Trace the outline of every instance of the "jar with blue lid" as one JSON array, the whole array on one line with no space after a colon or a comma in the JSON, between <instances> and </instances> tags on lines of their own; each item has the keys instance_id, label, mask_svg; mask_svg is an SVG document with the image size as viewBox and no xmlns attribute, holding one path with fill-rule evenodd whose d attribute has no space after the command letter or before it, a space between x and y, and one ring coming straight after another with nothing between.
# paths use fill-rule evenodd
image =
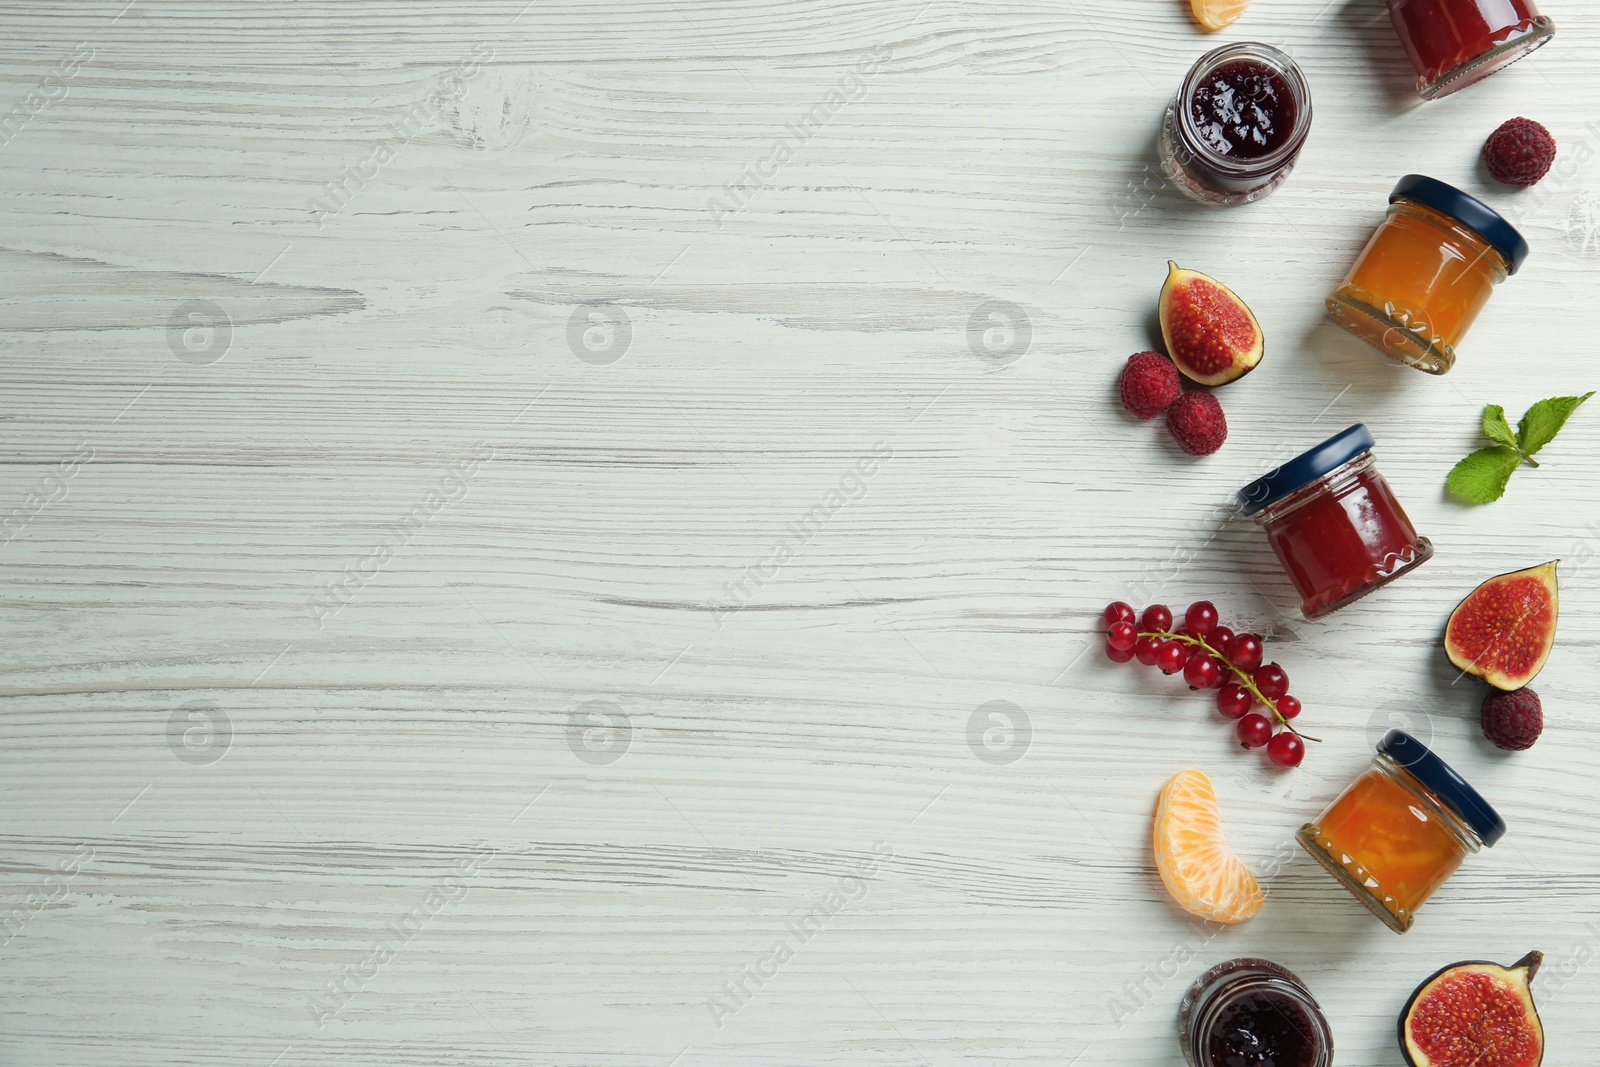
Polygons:
<instances>
[{"instance_id":1,"label":"jar with blue lid","mask_svg":"<svg viewBox=\"0 0 1600 1067\"><path fill-rule=\"evenodd\" d=\"M1374 462L1372 436L1365 426L1357 423L1244 487L1236 494L1240 509L1266 531L1271 546L1301 598L1301 611L1309 620L1323 617L1384 585L1432 557L1433 543L1419 535Z\"/></svg>"},{"instance_id":2,"label":"jar with blue lid","mask_svg":"<svg viewBox=\"0 0 1600 1067\"><path fill-rule=\"evenodd\" d=\"M1461 341L1487 303L1494 288L1521 267L1530 252L1527 240L1503 217L1476 198L1444 182L1422 175L1405 175L1390 193L1388 212L1344 278L1325 301L1332 319L1391 359L1431 373L1442 374L1453 367Z\"/></svg>"},{"instance_id":3,"label":"jar with blue lid","mask_svg":"<svg viewBox=\"0 0 1600 1067\"><path fill-rule=\"evenodd\" d=\"M1506 823L1485 798L1429 747L1403 730L1393 729L1383 736L1371 765L1312 822L1305 824L1297 834L1297 841L1368 909L1398 934L1412 928L1416 912L1472 854L1495 844L1506 832Z\"/></svg>"}]
</instances>

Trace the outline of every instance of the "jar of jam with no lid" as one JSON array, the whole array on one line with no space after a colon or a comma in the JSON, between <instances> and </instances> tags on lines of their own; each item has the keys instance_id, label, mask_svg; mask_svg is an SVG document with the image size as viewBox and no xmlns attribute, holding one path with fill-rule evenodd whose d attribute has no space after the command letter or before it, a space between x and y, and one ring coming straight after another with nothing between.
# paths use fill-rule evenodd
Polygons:
<instances>
[{"instance_id":1,"label":"jar of jam with no lid","mask_svg":"<svg viewBox=\"0 0 1600 1067\"><path fill-rule=\"evenodd\" d=\"M1425 99L1435 99L1458 91L1537 49L1553 36L1555 28L1551 20L1540 15L1532 0L1387 0L1392 23L1418 75L1417 89Z\"/></svg>"},{"instance_id":2,"label":"jar of jam with no lid","mask_svg":"<svg viewBox=\"0 0 1600 1067\"><path fill-rule=\"evenodd\" d=\"M1527 242L1509 222L1474 197L1435 179L1413 174L1402 178L1391 193L1388 213L1340 284L1325 301L1331 318L1390 358L1432 373L1445 373L1454 365L1457 347L1499 283L1519 269L1530 251Z\"/></svg>"},{"instance_id":3,"label":"jar of jam with no lid","mask_svg":"<svg viewBox=\"0 0 1600 1067\"><path fill-rule=\"evenodd\" d=\"M1296 975L1279 965L1262 959L1240 958L1214 966L1193 983L1180 1004L1178 1022L1180 1044L1188 1067L1252 1067L1269 1064L1273 1067L1329 1067L1333 1061L1333 1037L1319 1005Z\"/></svg>"},{"instance_id":4,"label":"jar of jam with no lid","mask_svg":"<svg viewBox=\"0 0 1600 1067\"><path fill-rule=\"evenodd\" d=\"M1296 836L1300 844L1380 919L1399 934L1412 927L1416 910L1450 877L1468 855L1495 844L1506 832L1505 823L1485 799L1429 748L1409 734L1396 728L1383 736L1372 765L1313 822L1305 824Z\"/></svg>"},{"instance_id":5,"label":"jar of jam with no lid","mask_svg":"<svg viewBox=\"0 0 1600 1067\"><path fill-rule=\"evenodd\" d=\"M1240 204L1264 198L1287 177L1308 134L1312 116L1310 91L1299 65L1287 54L1266 44L1247 42L1222 46L1204 55L1193 65L1166 111L1159 138L1163 173L1186 197L1223 206Z\"/></svg>"},{"instance_id":6,"label":"jar of jam with no lid","mask_svg":"<svg viewBox=\"0 0 1600 1067\"><path fill-rule=\"evenodd\" d=\"M1302 611L1307 619L1318 619L1356 600L1428 560L1434 552L1430 540L1419 535L1374 464L1373 439L1364 425L1356 424L1241 489L1236 496L1242 512L1265 529L1273 549L1302 598Z\"/></svg>"}]
</instances>

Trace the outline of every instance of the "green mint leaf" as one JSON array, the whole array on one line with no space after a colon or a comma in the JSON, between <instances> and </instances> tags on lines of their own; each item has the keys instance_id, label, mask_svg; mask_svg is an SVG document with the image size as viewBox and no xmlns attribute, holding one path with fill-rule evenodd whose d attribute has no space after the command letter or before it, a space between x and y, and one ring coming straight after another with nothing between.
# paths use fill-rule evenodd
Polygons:
<instances>
[{"instance_id":1,"label":"green mint leaf","mask_svg":"<svg viewBox=\"0 0 1600 1067\"><path fill-rule=\"evenodd\" d=\"M1496 443L1513 447L1518 447L1518 440L1509 426L1503 406L1490 404L1485 407L1482 417L1482 434Z\"/></svg>"},{"instance_id":2,"label":"green mint leaf","mask_svg":"<svg viewBox=\"0 0 1600 1067\"><path fill-rule=\"evenodd\" d=\"M1447 487L1451 492L1479 504L1493 502L1502 496L1512 474L1522 462L1523 457L1515 448L1505 445L1497 445L1476 450L1457 463L1448 476Z\"/></svg>"},{"instance_id":3,"label":"green mint leaf","mask_svg":"<svg viewBox=\"0 0 1600 1067\"><path fill-rule=\"evenodd\" d=\"M1536 453L1556 436L1572 413L1583 403L1595 394L1591 391L1581 396L1554 397L1542 400L1530 407L1518 424L1517 443L1523 453L1530 456Z\"/></svg>"}]
</instances>

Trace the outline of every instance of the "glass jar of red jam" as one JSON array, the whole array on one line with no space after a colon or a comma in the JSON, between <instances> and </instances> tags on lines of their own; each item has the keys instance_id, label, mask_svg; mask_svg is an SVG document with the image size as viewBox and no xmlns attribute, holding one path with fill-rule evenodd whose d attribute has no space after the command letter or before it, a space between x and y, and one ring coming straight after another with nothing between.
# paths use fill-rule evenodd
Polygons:
<instances>
[{"instance_id":1,"label":"glass jar of red jam","mask_svg":"<svg viewBox=\"0 0 1600 1067\"><path fill-rule=\"evenodd\" d=\"M1404 176L1391 192L1388 213L1338 287L1327 297L1326 308L1335 321L1391 359L1440 375L1453 367L1458 346L1500 282L1518 270L1529 254L1529 244L1509 222L1481 201L1443 182L1416 174Z\"/></svg>"},{"instance_id":2,"label":"glass jar of red jam","mask_svg":"<svg viewBox=\"0 0 1600 1067\"><path fill-rule=\"evenodd\" d=\"M1180 1003L1178 1021L1180 1044L1188 1067L1241 1067L1259 1065L1278 1067L1329 1067L1333 1061L1333 1037L1322 1010L1303 983L1288 969L1264 959L1239 958L1214 966L1193 983Z\"/></svg>"},{"instance_id":3,"label":"glass jar of red jam","mask_svg":"<svg viewBox=\"0 0 1600 1067\"><path fill-rule=\"evenodd\" d=\"M1242 204L1264 198L1288 176L1309 132L1312 110L1309 88L1298 64L1284 52L1265 44L1248 42L1222 46L1204 55L1193 65L1166 111L1159 139L1163 174L1186 196L1204 202L1222 205Z\"/></svg>"},{"instance_id":4,"label":"glass jar of red jam","mask_svg":"<svg viewBox=\"0 0 1600 1067\"><path fill-rule=\"evenodd\" d=\"M1425 99L1435 99L1456 92L1537 49L1554 36L1554 23L1539 13L1532 0L1387 0L1391 20L1418 75L1417 89Z\"/></svg>"},{"instance_id":5,"label":"glass jar of red jam","mask_svg":"<svg viewBox=\"0 0 1600 1067\"><path fill-rule=\"evenodd\" d=\"M1379 742L1373 764L1314 821L1304 825L1296 836L1300 844L1363 904L1398 934L1412 928L1416 911L1458 869L1466 857L1496 843L1507 832L1504 821L1477 791L1428 747L1404 731L1395 728Z\"/></svg>"},{"instance_id":6,"label":"glass jar of red jam","mask_svg":"<svg viewBox=\"0 0 1600 1067\"><path fill-rule=\"evenodd\" d=\"M1430 540L1419 535L1374 464L1373 439L1364 425L1356 424L1246 486L1236 494L1241 511L1266 530L1270 543L1302 599L1301 609L1307 619L1318 619L1356 600L1428 560L1434 552Z\"/></svg>"}]
</instances>

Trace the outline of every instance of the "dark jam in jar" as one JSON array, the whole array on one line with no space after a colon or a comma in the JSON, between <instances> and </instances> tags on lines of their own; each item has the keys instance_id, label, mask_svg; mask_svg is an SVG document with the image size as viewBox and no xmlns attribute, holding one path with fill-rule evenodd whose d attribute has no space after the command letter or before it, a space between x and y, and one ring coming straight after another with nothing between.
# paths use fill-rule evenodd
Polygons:
<instances>
[{"instance_id":1,"label":"dark jam in jar","mask_svg":"<svg viewBox=\"0 0 1600 1067\"><path fill-rule=\"evenodd\" d=\"M1333 1061L1333 1037L1319 1005L1302 982L1285 967L1264 959L1240 958L1218 964L1200 976L1186 992L1179 1006L1178 1037L1188 1067L1330 1067Z\"/></svg>"},{"instance_id":2,"label":"dark jam in jar","mask_svg":"<svg viewBox=\"0 0 1600 1067\"><path fill-rule=\"evenodd\" d=\"M1274 152L1286 143L1295 127L1299 107L1285 79L1271 66L1253 59L1240 59L1226 63L1208 74L1195 88L1190 98L1189 106L1195 127L1204 143L1218 154L1238 159L1254 160Z\"/></svg>"},{"instance_id":3,"label":"dark jam in jar","mask_svg":"<svg viewBox=\"0 0 1600 1067\"><path fill-rule=\"evenodd\" d=\"M1553 22L1539 13L1532 0L1387 0L1392 23L1418 75L1417 90L1427 100L1445 96L1475 82L1543 45L1554 34Z\"/></svg>"},{"instance_id":4,"label":"dark jam in jar","mask_svg":"<svg viewBox=\"0 0 1600 1067\"><path fill-rule=\"evenodd\" d=\"M1163 173L1184 196L1207 203L1227 205L1250 203L1267 195L1287 177L1307 137L1311 118L1310 90L1297 63L1283 51L1258 42L1241 42L1211 50L1194 63L1165 111L1159 140Z\"/></svg>"},{"instance_id":5,"label":"dark jam in jar","mask_svg":"<svg viewBox=\"0 0 1600 1067\"><path fill-rule=\"evenodd\" d=\"M1316 1067L1318 1050L1312 1019L1298 1001L1270 988L1244 994L1230 1001L1220 1010L1212 1023L1207 1041L1210 1067Z\"/></svg>"}]
</instances>

